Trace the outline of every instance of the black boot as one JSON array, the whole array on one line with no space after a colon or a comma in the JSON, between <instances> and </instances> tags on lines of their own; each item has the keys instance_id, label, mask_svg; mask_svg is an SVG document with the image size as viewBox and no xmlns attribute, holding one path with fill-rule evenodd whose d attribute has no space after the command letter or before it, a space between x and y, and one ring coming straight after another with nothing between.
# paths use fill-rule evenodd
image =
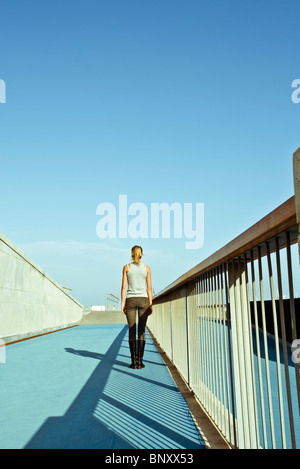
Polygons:
<instances>
[{"instance_id":1,"label":"black boot","mask_svg":"<svg viewBox=\"0 0 300 469\"><path fill-rule=\"evenodd\" d=\"M145 344L145 340L138 340L138 353L137 368L140 369L145 367L145 365L143 363L143 357Z\"/></svg>"},{"instance_id":2,"label":"black boot","mask_svg":"<svg viewBox=\"0 0 300 469\"><path fill-rule=\"evenodd\" d=\"M131 356L131 362L130 367L134 369L138 368L137 367L136 360L136 340L129 340L129 344Z\"/></svg>"}]
</instances>

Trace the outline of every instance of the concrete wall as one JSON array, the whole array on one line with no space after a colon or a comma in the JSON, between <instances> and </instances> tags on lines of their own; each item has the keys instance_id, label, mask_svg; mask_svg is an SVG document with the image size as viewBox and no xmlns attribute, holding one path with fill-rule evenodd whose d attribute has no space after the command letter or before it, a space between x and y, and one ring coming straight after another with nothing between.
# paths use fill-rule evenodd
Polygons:
<instances>
[{"instance_id":1,"label":"concrete wall","mask_svg":"<svg viewBox=\"0 0 300 469\"><path fill-rule=\"evenodd\" d=\"M81 320L83 315L82 305L76 300L29 258L0 232L0 337L6 343L78 324Z\"/></svg>"}]
</instances>

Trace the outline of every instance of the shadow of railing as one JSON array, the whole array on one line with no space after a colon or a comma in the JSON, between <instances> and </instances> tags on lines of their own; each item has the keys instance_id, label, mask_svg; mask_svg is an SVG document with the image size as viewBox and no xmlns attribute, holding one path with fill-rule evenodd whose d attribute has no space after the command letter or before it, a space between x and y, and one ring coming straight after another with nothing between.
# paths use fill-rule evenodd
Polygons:
<instances>
[{"instance_id":1,"label":"shadow of railing","mask_svg":"<svg viewBox=\"0 0 300 469\"><path fill-rule=\"evenodd\" d=\"M150 340L146 342L145 357L146 368L156 365L156 372L147 374L142 370L133 370L129 368L128 327L124 326L105 354L70 348L66 348L65 351L81 357L93 358L99 362L92 374L65 414L60 417L49 417L26 445L25 449L102 449L159 449L204 448L197 429L186 418L186 409L182 407L183 399L167 371L160 357L156 360L151 355L153 344Z\"/></svg>"}]
</instances>

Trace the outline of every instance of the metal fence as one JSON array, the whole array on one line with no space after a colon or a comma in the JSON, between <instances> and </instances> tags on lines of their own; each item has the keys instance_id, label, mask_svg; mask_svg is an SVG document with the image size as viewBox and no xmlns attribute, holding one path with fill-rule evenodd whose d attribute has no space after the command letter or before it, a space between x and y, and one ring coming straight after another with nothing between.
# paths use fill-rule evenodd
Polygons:
<instances>
[{"instance_id":1,"label":"metal fence","mask_svg":"<svg viewBox=\"0 0 300 469\"><path fill-rule=\"evenodd\" d=\"M298 188L294 196L217 252L182 276L153 298L153 313L148 320L148 327L179 371L205 410L228 442L235 448L300 448L300 379L299 375L300 345L300 298L295 298L300 292L298 247L297 242L299 224L296 209L299 204ZM299 168L299 150L293 155Z\"/></svg>"}]
</instances>

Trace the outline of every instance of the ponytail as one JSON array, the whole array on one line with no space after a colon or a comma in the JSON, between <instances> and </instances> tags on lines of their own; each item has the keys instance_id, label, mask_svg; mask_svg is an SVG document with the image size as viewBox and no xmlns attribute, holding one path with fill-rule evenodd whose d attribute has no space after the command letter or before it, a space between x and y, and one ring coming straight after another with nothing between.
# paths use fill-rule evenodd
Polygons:
<instances>
[{"instance_id":1,"label":"ponytail","mask_svg":"<svg viewBox=\"0 0 300 469\"><path fill-rule=\"evenodd\" d=\"M140 260L143 254L143 251L141 246L139 246L135 245L132 249L131 251L131 255L132 259L135 263L140 264Z\"/></svg>"}]
</instances>

